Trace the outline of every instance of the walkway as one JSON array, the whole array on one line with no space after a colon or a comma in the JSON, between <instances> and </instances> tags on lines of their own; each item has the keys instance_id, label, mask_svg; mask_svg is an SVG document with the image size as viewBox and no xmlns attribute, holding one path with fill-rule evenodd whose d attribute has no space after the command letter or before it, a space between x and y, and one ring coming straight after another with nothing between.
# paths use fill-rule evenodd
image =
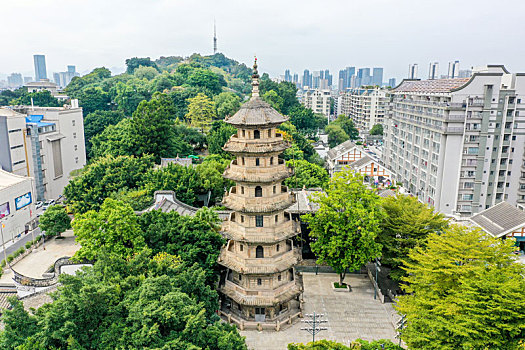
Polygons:
<instances>
[{"instance_id":1,"label":"walkway","mask_svg":"<svg viewBox=\"0 0 525 350\"><path fill-rule=\"evenodd\" d=\"M329 328L317 335L317 339L327 339L337 341L347 345L352 341L358 338L367 340L388 339L395 341L395 332L392 322L392 316L395 312L390 304L383 304L373 298L374 292L371 282L366 275L348 275L344 281L352 286L352 292L334 292L331 287L331 282L339 280L337 274L327 274L303 273L305 313L310 314L314 312L324 314L324 319L329 322L322 326ZM299 329L306 326L301 321L291 327L279 332L265 331L261 332L249 330L240 332L246 339L249 349L260 350L285 350L290 342L309 342L312 338L307 332Z\"/></svg>"}]
</instances>

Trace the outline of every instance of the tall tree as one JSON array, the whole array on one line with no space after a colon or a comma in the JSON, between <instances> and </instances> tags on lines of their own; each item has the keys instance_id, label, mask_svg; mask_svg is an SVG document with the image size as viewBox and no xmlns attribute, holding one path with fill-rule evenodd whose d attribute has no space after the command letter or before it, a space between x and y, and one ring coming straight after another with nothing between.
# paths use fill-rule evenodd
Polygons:
<instances>
[{"instance_id":1,"label":"tall tree","mask_svg":"<svg viewBox=\"0 0 525 350\"><path fill-rule=\"evenodd\" d=\"M140 103L137 109L133 114L130 126L130 139L134 145L136 155L150 154L154 155L156 162L160 163L160 158L174 156L173 151L173 126L174 122L173 118L174 110L173 104L170 98L165 94L159 93L155 93L150 101L144 101Z\"/></svg>"},{"instance_id":2,"label":"tall tree","mask_svg":"<svg viewBox=\"0 0 525 350\"><path fill-rule=\"evenodd\" d=\"M15 349L19 346L23 345L27 339L29 337L35 333L38 329L36 317L31 315L24 310L23 303L16 297L10 297L8 300L11 305L11 309L3 309L2 320L5 329L0 334L0 347L3 349Z\"/></svg>"},{"instance_id":3,"label":"tall tree","mask_svg":"<svg viewBox=\"0 0 525 350\"><path fill-rule=\"evenodd\" d=\"M152 67L158 70L157 64L150 59L149 57L144 58L132 57L134 58L126 59L126 61L125 61L127 68L126 72L129 74L134 74L135 70L142 66L143 67Z\"/></svg>"},{"instance_id":4,"label":"tall tree","mask_svg":"<svg viewBox=\"0 0 525 350\"><path fill-rule=\"evenodd\" d=\"M104 111L99 110L88 114L84 119L84 134L86 146L86 154L89 154L91 150L91 139L95 136L103 132L106 127L110 125L114 125L120 122L124 118L124 114L119 111Z\"/></svg>"},{"instance_id":5,"label":"tall tree","mask_svg":"<svg viewBox=\"0 0 525 350\"><path fill-rule=\"evenodd\" d=\"M24 94L19 98L15 100L10 102L11 104L18 105L30 105L33 103L34 106L47 107L58 107L62 105L56 98L52 96L50 91L46 90L42 90L42 91Z\"/></svg>"},{"instance_id":6,"label":"tall tree","mask_svg":"<svg viewBox=\"0 0 525 350\"><path fill-rule=\"evenodd\" d=\"M348 135L343 129L340 125L334 122L330 124L325 128L325 130L328 135L328 142L330 147L332 148L350 139Z\"/></svg>"},{"instance_id":7,"label":"tall tree","mask_svg":"<svg viewBox=\"0 0 525 350\"><path fill-rule=\"evenodd\" d=\"M232 92L222 92L214 97L214 102L216 107L218 118L223 119L228 116L232 116L234 114L239 110L240 106L240 98Z\"/></svg>"},{"instance_id":8,"label":"tall tree","mask_svg":"<svg viewBox=\"0 0 525 350\"><path fill-rule=\"evenodd\" d=\"M316 164L311 163L305 160L290 160L285 163L294 168L294 176L286 179L284 183L286 186L298 188L324 188L328 184L329 176L327 171L323 168Z\"/></svg>"},{"instance_id":9,"label":"tall tree","mask_svg":"<svg viewBox=\"0 0 525 350\"><path fill-rule=\"evenodd\" d=\"M383 135L383 128L382 124L376 124L369 130L370 135Z\"/></svg>"},{"instance_id":10,"label":"tall tree","mask_svg":"<svg viewBox=\"0 0 525 350\"><path fill-rule=\"evenodd\" d=\"M218 154L222 156L229 156L222 148L232 135L237 132L236 128L222 121L214 121L209 133L206 137L208 148L209 154Z\"/></svg>"},{"instance_id":11,"label":"tall tree","mask_svg":"<svg viewBox=\"0 0 525 350\"><path fill-rule=\"evenodd\" d=\"M493 238L478 229L471 229L464 226L455 225L446 229L444 233L430 233L426 247L417 247L410 252L409 257L412 262L407 262L406 267L407 275L403 280L408 283L403 287L407 294L399 297L396 309L402 314L406 315L406 327L402 333L402 338L411 349L518 349L519 343L525 339L525 315L522 310L525 303L525 265L518 263L512 240L504 240Z\"/></svg>"},{"instance_id":12,"label":"tall tree","mask_svg":"<svg viewBox=\"0 0 525 350\"><path fill-rule=\"evenodd\" d=\"M82 259L96 259L103 249L107 252L125 259L137 252L141 251L145 244L136 215L130 205L108 198L104 202L98 212L91 210L83 214L79 214L73 222L73 227L76 237L76 241L82 246L75 254L75 258Z\"/></svg>"},{"instance_id":13,"label":"tall tree","mask_svg":"<svg viewBox=\"0 0 525 350\"><path fill-rule=\"evenodd\" d=\"M341 127L351 140L357 140L359 137L359 132L355 126L354 122L347 116L345 115L339 115L336 120L329 124L329 126L332 125L338 125Z\"/></svg>"},{"instance_id":14,"label":"tall tree","mask_svg":"<svg viewBox=\"0 0 525 350\"><path fill-rule=\"evenodd\" d=\"M191 126L200 129L203 133L209 130L212 120L216 118L215 107L212 100L202 93L199 93L198 95L192 98L188 99L189 103L188 108L188 113L186 114L186 118L189 122Z\"/></svg>"},{"instance_id":15,"label":"tall tree","mask_svg":"<svg viewBox=\"0 0 525 350\"><path fill-rule=\"evenodd\" d=\"M65 231L71 228L71 219L67 213L65 207L61 205L53 205L48 208L39 218L39 226L42 231L46 233L46 235L51 237L59 235Z\"/></svg>"},{"instance_id":16,"label":"tall tree","mask_svg":"<svg viewBox=\"0 0 525 350\"><path fill-rule=\"evenodd\" d=\"M314 214L307 214L302 217L307 223L311 230L310 235L314 240L311 244L311 249L317 257L320 264L328 264L340 275L340 284L342 284L347 271L355 271L368 262L380 256L381 246L375 240L379 231L379 224L382 218L382 213L378 196L363 185L363 177L349 170L336 174L331 180L325 193L319 193L311 200L320 205L319 210Z\"/></svg>"},{"instance_id":17,"label":"tall tree","mask_svg":"<svg viewBox=\"0 0 525 350\"><path fill-rule=\"evenodd\" d=\"M440 232L448 226L448 221L442 213L435 212L433 208L419 202L417 198L403 195L398 195L393 197L389 197L382 200L381 204L386 214L381 224L381 230L378 236L378 241L382 246L382 263L391 267L390 276L393 280L398 280L405 275L405 271L401 267L404 261L410 261L408 256L410 250L416 247L424 246L428 235L433 232Z\"/></svg>"},{"instance_id":18,"label":"tall tree","mask_svg":"<svg viewBox=\"0 0 525 350\"><path fill-rule=\"evenodd\" d=\"M86 116L90 113L97 111L109 110L111 107L110 103L111 101L110 95L101 88L100 86L90 85L81 90L75 97L79 99L79 103L83 110L83 115Z\"/></svg>"}]
</instances>

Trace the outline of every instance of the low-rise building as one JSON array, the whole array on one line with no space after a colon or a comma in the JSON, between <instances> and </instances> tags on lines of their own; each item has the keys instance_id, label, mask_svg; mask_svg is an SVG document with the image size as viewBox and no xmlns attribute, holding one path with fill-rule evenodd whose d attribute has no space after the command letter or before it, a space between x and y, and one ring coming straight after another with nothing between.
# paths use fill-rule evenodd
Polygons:
<instances>
[{"instance_id":1,"label":"low-rise building","mask_svg":"<svg viewBox=\"0 0 525 350\"><path fill-rule=\"evenodd\" d=\"M355 144L350 140L349 140L329 150L326 158L328 171L331 177L335 173L342 170L346 166L362 158L365 154L364 150L360 147Z\"/></svg>"},{"instance_id":2,"label":"low-rise building","mask_svg":"<svg viewBox=\"0 0 525 350\"><path fill-rule=\"evenodd\" d=\"M36 189L35 195L37 200L54 199L61 195L65 186L69 183L70 173L74 170L81 169L86 163L82 109L73 101L73 107L40 107L18 106L10 108L0 108L0 145L6 148L7 152L0 152L0 166L5 170L18 175L34 177Z\"/></svg>"},{"instance_id":3,"label":"low-rise building","mask_svg":"<svg viewBox=\"0 0 525 350\"><path fill-rule=\"evenodd\" d=\"M65 101L69 99L67 95L59 93L57 88L59 88L57 84L52 82L47 79L42 80L28 83L23 86L27 88L29 93L40 92L46 90L50 92L52 96L56 98L60 101Z\"/></svg>"},{"instance_id":4,"label":"low-rise building","mask_svg":"<svg viewBox=\"0 0 525 350\"><path fill-rule=\"evenodd\" d=\"M16 236L29 229L34 219L36 218L34 200L34 192L35 190L33 178L16 175L0 169L0 232L1 244L14 239Z\"/></svg>"},{"instance_id":5,"label":"low-rise building","mask_svg":"<svg viewBox=\"0 0 525 350\"><path fill-rule=\"evenodd\" d=\"M383 124L385 115L388 110L389 103L388 90L376 88L370 89L358 88L360 89L352 89L347 91L341 95L341 113L350 117L354 122L361 134L368 134L371 128L377 124Z\"/></svg>"},{"instance_id":6,"label":"low-rise building","mask_svg":"<svg viewBox=\"0 0 525 350\"><path fill-rule=\"evenodd\" d=\"M330 90L311 89L304 92L301 99L302 104L307 108L311 109L315 113L319 113L325 115L328 119L330 115L330 108L331 94Z\"/></svg>"},{"instance_id":7,"label":"low-rise building","mask_svg":"<svg viewBox=\"0 0 525 350\"><path fill-rule=\"evenodd\" d=\"M436 80L405 80L390 92L392 96L392 105L384 124L384 142L382 160L384 164L392 173L394 180L399 182L421 201L448 215L470 216L503 201L511 203L525 203L525 172L522 167L525 162L525 74L511 74L502 66L492 65L479 69L469 78L440 79Z\"/></svg>"}]
</instances>

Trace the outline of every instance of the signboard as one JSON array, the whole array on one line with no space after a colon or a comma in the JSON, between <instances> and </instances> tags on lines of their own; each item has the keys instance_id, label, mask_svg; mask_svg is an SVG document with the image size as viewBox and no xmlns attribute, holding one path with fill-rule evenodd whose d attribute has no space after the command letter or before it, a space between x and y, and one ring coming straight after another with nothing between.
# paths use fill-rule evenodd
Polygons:
<instances>
[{"instance_id":1,"label":"signboard","mask_svg":"<svg viewBox=\"0 0 525 350\"><path fill-rule=\"evenodd\" d=\"M31 191L19 197L15 198L15 206L16 210L23 208L32 203Z\"/></svg>"},{"instance_id":2,"label":"signboard","mask_svg":"<svg viewBox=\"0 0 525 350\"><path fill-rule=\"evenodd\" d=\"M5 202L7 203L0 204L0 219L4 217L9 215L10 213L10 209L9 202Z\"/></svg>"}]
</instances>

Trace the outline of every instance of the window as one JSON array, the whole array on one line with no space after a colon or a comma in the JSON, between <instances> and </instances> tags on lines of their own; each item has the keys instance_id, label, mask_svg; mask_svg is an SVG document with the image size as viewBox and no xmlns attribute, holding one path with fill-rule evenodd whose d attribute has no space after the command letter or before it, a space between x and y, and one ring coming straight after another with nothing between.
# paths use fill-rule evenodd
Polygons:
<instances>
[{"instance_id":1,"label":"window","mask_svg":"<svg viewBox=\"0 0 525 350\"><path fill-rule=\"evenodd\" d=\"M245 135L245 130L242 130L242 136L244 139Z\"/></svg>"},{"instance_id":2,"label":"window","mask_svg":"<svg viewBox=\"0 0 525 350\"><path fill-rule=\"evenodd\" d=\"M241 223L244 223L244 217L245 216L241 215Z\"/></svg>"},{"instance_id":3,"label":"window","mask_svg":"<svg viewBox=\"0 0 525 350\"><path fill-rule=\"evenodd\" d=\"M279 252L280 248L280 244L277 244L276 247L276 251Z\"/></svg>"},{"instance_id":4,"label":"window","mask_svg":"<svg viewBox=\"0 0 525 350\"><path fill-rule=\"evenodd\" d=\"M262 188L260 186L256 186L255 189L255 197L262 197Z\"/></svg>"},{"instance_id":5,"label":"window","mask_svg":"<svg viewBox=\"0 0 525 350\"><path fill-rule=\"evenodd\" d=\"M240 273L238 276L239 281L242 281L242 276Z\"/></svg>"},{"instance_id":6,"label":"window","mask_svg":"<svg viewBox=\"0 0 525 350\"><path fill-rule=\"evenodd\" d=\"M257 284L258 286L262 285L262 279L260 278L257 279ZM260 314L260 311L259 312Z\"/></svg>"},{"instance_id":7,"label":"window","mask_svg":"<svg viewBox=\"0 0 525 350\"><path fill-rule=\"evenodd\" d=\"M260 159L258 158L256 158L256 166L260 166Z\"/></svg>"},{"instance_id":8,"label":"window","mask_svg":"<svg viewBox=\"0 0 525 350\"><path fill-rule=\"evenodd\" d=\"M275 215L275 223L278 223L278 215Z\"/></svg>"},{"instance_id":9,"label":"window","mask_svg":"<svg viewBox=\"0 0 525 350\"><path fill-rule=\"evenodd\" d=\"M74 145L74 150L77 151L78 150L78 146L76 145Z\"/></svg>"},{"instance_id":10,"label":"window","mask_svg":"<svg viewBox=\"0 0 525 350\"><path fill-rule=\"evenodd\" d=\"M20 164L25 163L25 160L21 160L21 161L14 162L13 165L17 165Z\"/></svg>"},{"instance_id":11,"label":"window","mask_svg":"<svg viewBox=\"0 0 525 350\"><path fill-rule=\"evenodd\" d=\"M74 120L72 120L72 126L75 126L76 121Z\"/></svg>"},{"instance_id":12,"label":"window","mask_svg":"<svg viewBox=\"0 0 525 350\"><path fill-rule=\"evenodd\" d=\"M244 167L245 163L245 159L246 158L242 157L242 164Z\"/></svg>"},{"instance_id":13,"label":"window","mask_svg":"<svg viewBox=\"0 0 525 350\"><path fill-rule=\"evenodd\" d=\"M17 146L12 146L11 149L16 149L21 148L24 146L22 145L15 145Z\"/></svg>"},{"instance_id":14,"label":"window","mask_svg":"<svg viewBox=\"0 0 525 350\"><path fill-rule=\"evenodd\" d=\"M260 139L260 131L258 130L254 130L254 139Z\"/></svg>"},{"instance_id":15,"label":"window","mask_svg":"<svg viewBox=\"0 0 525 350\"><path fill-rule=\"evenodd\" d=\"M256 247L256 258L264 258L264 248L260 245Z\"/></svg>"},{"instance_id":16,"label":"window","mask_svg":"<svg viewBox=\"0 0 525 350\"><path fill-rule=\"evenodd\" d=\"M273 165L273 157L271 157L270 160L270 165Z\"/></svg>"},{"instance_id":17,"label":"window","mask_svg":"<svg viewBox=\"0 0 525 350\"><path fill-rule=\"evenodd\" d=\"M282 278L280 274L278 276L278 281L281 281Z\"/></svg>"},{"instance_id":18,"label":"window","mask_svg":"<svg viewBox=\"0 0 525 350\"><path fill-rule=\"evenodd\" d=\"M262 215L258 215L254 218L256 218L256 227L263 227L263 217Z\"/></svg>"},{"instance_id":19,"label":"window","mask_svg":"<svg viewBox=\"0 0 525 350\"><path fill-rule=\"evenodd\" d=\"M241 186L241 194L244 194L244 186Z\"/></svg>"},{"instance_id":20,"label":"window","mask_svg":"<svg viewBox=\"0 0 525 350\"><path fill-rule=\"evenodd\" d=\"M271 129L269 129L268 132L268 136L270 139L271 135Z\"/></svg>"},{"instance_id":21,"label":"window","mask_svg":"<svg viewBox=\"0 0 525 350\"><path fill-rule=\"evenodd\" d=\"M73 138L76 138L76 132L73 133Z\"/></svg>"},{"instance_id":22,"label":"window","mask_svg":"<svg viewBox=\"0 0 525 350\"><path fill-rule=\"evenodd\" d=\"M11 129L13 130L9 130L8 133L12 133L19 132L22 130L20 129Z\"/></svg>"},{"instance_id":23,"label":"window","mask_svg":"<svg viewBox=\"0 0 525 350\"><path fill-rule=\"evenodd\" d=\"M273 189L273 194L276 194L276 187L274 184Z\"/></svg>"},{"instance_id":24,"label":"window","mask_svg":"<svg viewBox=\"0 0 525 350\"><path fill-rule=\"evenodd\" d=\"M242 243L240 246L240 251L242 252L244 249L244 247Z\"/></svg>"}]
</instances>

